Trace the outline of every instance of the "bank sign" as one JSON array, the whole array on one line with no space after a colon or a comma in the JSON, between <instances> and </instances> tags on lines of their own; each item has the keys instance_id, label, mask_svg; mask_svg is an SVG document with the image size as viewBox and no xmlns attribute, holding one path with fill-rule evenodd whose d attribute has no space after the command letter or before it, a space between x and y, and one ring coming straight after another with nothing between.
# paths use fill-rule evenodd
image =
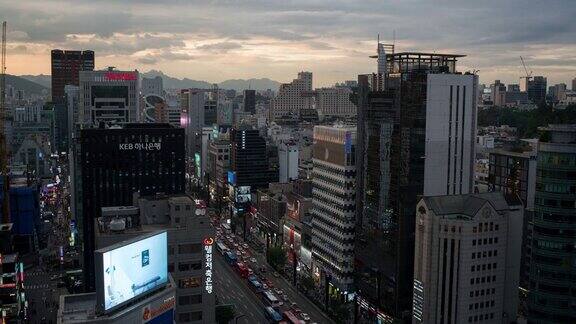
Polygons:
<instances>
[{"instance_id":1,"label":"bank sign","mask_svg":"<svg viewBox=\"0 0 576 324\"><path fill-rule=\"evenodd\" d=\"M157 151L161 150L161 142L155 143L145 142L147 143L120 143L119 146L119 151L134 150L153 151Z\"/></svg>"},{"instance_id":2,"label":"bank sign","mask_svg":"<svg viewBox=\"0 0 576 324\"><path fill-rule=\"evenodd\" d=\"M174 323L174 317L175 297L171 295L170 297L161 302L160 304L156 303L153 305L146 305L142 310L142 323L151 324L170 324Z\"/></svg>"},{"instance_id":3,"label":"bank sign","mask_svg":"<svg viewBox=\"0 0 576 324\"><path fill-rule=\"evenodd\" d=\"M205 260L205 290L208 294L212 294L213 288L213 282L212 278L213 272L213 262L212 257L214 240L212 237L204 238L203 244L204 242Z\"/></svg>"}]
</instances>

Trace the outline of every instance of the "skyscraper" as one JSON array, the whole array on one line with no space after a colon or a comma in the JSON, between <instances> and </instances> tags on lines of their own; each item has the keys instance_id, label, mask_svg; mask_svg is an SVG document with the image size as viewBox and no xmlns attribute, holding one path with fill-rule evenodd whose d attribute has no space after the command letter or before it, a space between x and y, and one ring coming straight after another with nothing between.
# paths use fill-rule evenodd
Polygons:
<instances>
[{"instance_id":1,"label":"skyscraper","mask_svg":"<svg viewBox=\"0 0 576 324\"><path fill-rule=\"evenodd\" d=\"M230 135L231 149L230 162L231 170L234 174L235 179L234 183L228 182L236 186L250 186L252 191L254 191L259 188L266 188L270 182L277 182L278 178L278 174L276 170L271 170L268 161L266 146L266 140L260 135L258 130L242 128L240 129L232 129Z\"/></svg>"},{"instance_id":2,"label":"skyscraper","mask_svg":"<svg viewBox=\"0 0 576 324\"><path fill-rule=\"evenodd\" d=\"M456 61L462 55L418 53L392 53L386 55L386 75L359 76L357 165L359 170L357 188L356 278L361 316L384 321L408 316L411 308L414 241L414 217L419 196L424 195L468 194L472 188L476 115L477 75L456 73Z\"/></svg>"},{"instance_id":3,"label":"skyscraper","mask_svg":"<svg viewBox=\"0 0 576 324\"><path fill-rule=\"evenodd\" d=\"M576 299L574 279L576 264L576 250L574 244L576 240L575 222L576 216L576 124L569 125L551 125L541 129L542 133L538 146L538 156L531 256L529 298L528 302L529 318L536 323L576 323Z\"/></svg>"},{"instance_id":4,"label":"skyscraper","mask_svg":"<svg viewBox=\"0 0 576 324\"><path fill-rule=\"evenodd\" d=\"M77 224L83 233L85 284L89 292L94 288L94 265L93 261L94 243L94 220L99 217L102 207L117 206L128 206L133 204L133 194L138 191L142 195L153 195L160 192L167 194L183 194L185 189L184 158L184 130L165 124L150 124L127 124L122 128L102 128L82 129L80 135L80 153L79 157L80 167L75 173L75 188L79 203L76 209Z\"/></svg>"},{"instance_id":5,"label":"skyscraper","mask_svg":"<svg viewBox=\"0 0 576 324\"><path fill-rule=\"evenodd\" d=\"M544 103L546 99L547 85L547 78L542 76L534 76L533 78L527 81L527 85L528 99L532 101L535 104L539 104Z\"/></svg>"},{"instance_id":6,"label":"skyscraper","mask_svg":"<svg viewBox=\"0 0 576 324\"><path fill-rule=\"evenodd\" d=\"M253 114L256 112L256 95L255 90L244 90L244 95L243 99L244 107L244 111Z\"/></svg>"},{"instance_id":7,"label":"skyscraper","mask_svg":"<svg viewBox=\"0 0 576 324\"><path fill-rule=\"evenodd\" d=\"M56 149L60 152L67 151L70 143L68 123L68 107L66 103L66 99L65 86L79 86L79 75L81 71L92 71L94 68L94 51L84 51L62 50L55 49L51 51L51 84L52 100L55 105L54 108L54 141Z\"/></svg>"},{"instance_id":8,"label":"skyscraper","mask_svg":"<svg viewBox=\"0 0 576 324\"><path fill-rule=\"evenodd\" d=\"M94 65L95 59L94 52L89 50L84 51L64 50L55 49L51 51L51 81L52 85L51 89L52 93L52 101L56 103L60 103L64 101L65 93L63 88L67 85L79 86L79 71L90 71L94 70Z\"/></svg>"},{"instance_id":9,"label":"skyscraper","mask_svg":"<svg viewBox=\"0 0 576 324\"><path fill-rule=\"evenodd\" d=\"M416 219L413 318L412 323L516 323L518 304L518 289L522 227L522 203L516 195L505 197L501 192L479 194L423 197L418 204Z\"/></svg>"},{"instance_id":10,"label":"skyscraper","mask_svg":"<svg viewBox=\"0 0 576 324\"><path fill-rule=\"evenodd\" d=\"M328 293L340 297L353 289L354 256L354 233L356 203L355 199L356 167L355 147L356 137L356 127L344 126L314 126L312 221L312 270L315 276L323 282Z\"/></svg>"}]
</instances>

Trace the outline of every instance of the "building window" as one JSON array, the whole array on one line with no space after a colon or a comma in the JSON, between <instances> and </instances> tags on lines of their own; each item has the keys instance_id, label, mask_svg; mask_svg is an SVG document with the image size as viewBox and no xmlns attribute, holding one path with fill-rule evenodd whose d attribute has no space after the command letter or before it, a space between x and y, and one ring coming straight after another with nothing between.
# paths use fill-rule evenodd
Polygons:
<instances>
[{"instance_id":1,"label":"building window","mask_svg":"<svg viewBox=\"0 0 576 324\"><path fill-rule=\"evenodd\" d=\"M198 321L202 320L202 311L195 311L197 312L192 312L180 313L178 316L179 323L183 323L190 322Z\"/></svg>"},{"instance_id":2,"label":"building window","mask_svg":"<svg viewBox=\"0 0 576 324\"><path fill-rule=\"evenodd\" d=\"M191 209L191 205L187 204L185 207L186 212L187 211L190 211Z\"/></svg>"},{"instance_id":3,"label":"building window","mask_svg":"<svg viewBox=\"0 0 576 324\"><path fill-rule=\"evenodd\" d=\"M178 270L181 271L185 271L200 270L202 267L202 262L198 260L199 261L181 262L178 265Z\"/></svg>"},{"instance_id":4,"label":"building window","mask_svg":"<svg viewBox=\"0 0 576 324\"><path fill-rule=\"evenodd\" d=\"M175 205L175 211L180 211L180 206L179 205Z\"/></svg>"},{"instance_id":5,"label":"building window","mask_svg":"<svg viewBox=\"0 0 576 324\"><path fill-rule=\"evenodd\" d=\"M195 294L197 295L193 295L181 296L178 298L178 301L179 305L186 305L197 304L202 303L202 295L200 294Z\"/></svg>"},{"instance_id":6,"label":"building window","mask_svg":"<svg viewBox=\"0 0 576 324\"><path fill-rule=\"evenodd\" d=\"M201 277L188 277L180 279L179 278L178 287L181 288L193 288L200 287L201 283Z\"/></svg>"},{"instance_id":7,"label":"building window","mask_svg":"<svg viewBox=\"0 0 576 324\"><path fill-rule=\"evenodd\" d=\"M175 246L169 245L168 246L168 254L170 255L174 255L175 250L174 247Z\"/></svg>"},{"instance_id":8,"label":"building window","mask_svg":"<svg viewBox=\"0 0 576 324\"><path fill-rule=\"evenodd\" d=\"M169 263L168 266L168 272L174 272L174 263Z\"/></svg>"},{"instance_id":9,"label":"building window","mask_svg":"<svg viewBox=\"0 0 576 324\"><path fill-rule=\"evenodd\" d=\"M188 243L184 244L179 244L178 247L178 253L181 254L188 254L197 253L201 252L201 244L197 243Z\"/></svg>"}]
</instances>

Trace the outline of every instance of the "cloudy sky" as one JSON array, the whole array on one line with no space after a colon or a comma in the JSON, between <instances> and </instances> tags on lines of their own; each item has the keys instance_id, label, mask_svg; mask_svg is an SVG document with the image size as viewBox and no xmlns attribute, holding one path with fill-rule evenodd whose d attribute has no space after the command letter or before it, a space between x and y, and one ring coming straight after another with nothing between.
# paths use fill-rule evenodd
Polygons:
<instances>
[{"instance_id":1,"label":"cloudy sky","mask_svg":"<svg viewBox=\"0 0 576 324\"><path fill-rule=\"evenodd\" d=\"M95 50L97 69L108 66L145 71L157 69L173 76L216 82L233 78L267 77L283 82L291 81L298 71L306 70L314 72L314 86L323 86L347 79L355 79L357 74L373 72L377 67L367 56L375 53L377 33L385 41L392 41L393 30L396 35L396 51L430 51L465 54L460 64L460 70L480 70L481 81L488 83L498 78L507 83L517 83L523 72L519 57L523 56L534 74L548 76L549 84L567 82L576 76L576 0L346 0L82 0L64 1L0 0L0 20L8 20L8 74L50 74L50 48Z\"/></svg>"}]
</instances>

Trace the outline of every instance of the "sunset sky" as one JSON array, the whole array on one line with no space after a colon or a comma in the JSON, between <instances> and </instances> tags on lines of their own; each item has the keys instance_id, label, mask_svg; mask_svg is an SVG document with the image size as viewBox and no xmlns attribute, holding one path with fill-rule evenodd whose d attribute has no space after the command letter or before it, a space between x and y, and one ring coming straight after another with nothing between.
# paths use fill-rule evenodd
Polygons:
<instances>
[{"instance_id":1,"label":"sunset sky","mask_svg":"<svg viewBox=\"0 0 576 324\"><path fill-rule=\"evenodd\" d=\"M458 0L368 0L355 1L327 0L169 0L113 1L109 0L39 1L0 0L0 20L8 21L8 74L50 74L50 48L95 50L97 68L115 66L121 69L160 70L172 76L217 82L234 78L267 77L284 83L295 78L298 71L306 70L314 72L314 86L326 86L343 80L356 79L357 74L374 72L377 64L367 57L375 52L377 33L384 41L391 42L394 29L396 34L396 51L431 51L464 54L459 70L480 70L481 82L490 83L496 78L508 83L518 83L523 70L518 56L522 55L535 75L547 75L549 84L568 82L576 76L576 3L572 0L499 0L470 1Z\"/></svg>"}]
</instances>

